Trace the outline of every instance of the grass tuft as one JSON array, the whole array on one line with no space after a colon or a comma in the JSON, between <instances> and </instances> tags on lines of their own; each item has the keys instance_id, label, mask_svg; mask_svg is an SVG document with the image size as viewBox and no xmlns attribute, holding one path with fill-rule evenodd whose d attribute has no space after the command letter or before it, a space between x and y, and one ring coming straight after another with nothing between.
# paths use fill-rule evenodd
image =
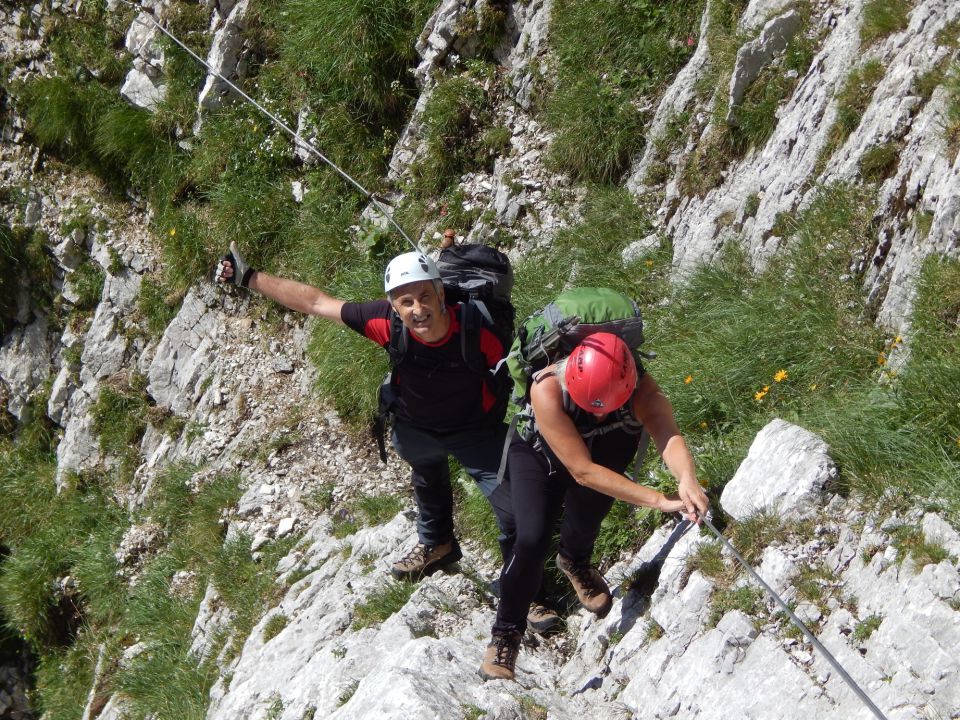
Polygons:
<instances>
[{"instance_id":1,"label":"grass tuft","mask_svg":"<svg viewBox=\"0 0 960 720\"><path fill-rule=\"evenodd\" d=\"M898 143L891 141L878 145L874 145L865 151L860 161L860 171L863 178L871 182L881 182L892 175L896 170L900 155L900 148Z\"/></svg>"},{"instance_id":2,"label":"grass tuft","mask_svg":"<svg viewBox=\"0 0 960 720\"><path fill-rule=\"evenodd\" d=\"M642 0L626 3L604 0L586 3L573 0L562 0L554 4L551 17L550 40L556 63L556 82L544 101L544 121L556 134L549 156L552 166L581 180L604 183L615 182L626 170L630 161L643 147L643 127L648 118L648 107L655 107L655 99L693 52L704 2L658 3Z\"/></svg>"},{"instance_id":3,"label":"grass tuft","mask_svg":"<svg viewBox=\"0 0 960 720\"><path fill-rule=\"evenodd\" d=\"M908 25L911 6L910 0L869 0L863 7L863 20L860 30L860 37L862 45L867 46L882 38L905 29Z\"/></svg>"},{"instance_id":4,"label":"grass tuft","mask_svg":"<svg viewBox=\"0 0 960 720\"><path fill-rule=\"evenodd\" d=\"M400 582L388 581L382 588L373 592L361 603L354 608L354 618L352 624L352 629L359 630L382 622L401 609L406 603L417 587L415 583L407 581Z\"/></svg>"},{"instance_id":5,"label":"grass tuft","mask_svg":"<svg viewBox=\"0 0 960 720\"><path fill-rule=\"evenodd\" d=\"M827 135L827 140L818 157L816 171L818 175L823 170L833 153L842 146L857 127L880 81L884 77L885 69L879 61L874 59L851 71L836 95L837 109L836 118Z\"/></svg>"}]
</instances>

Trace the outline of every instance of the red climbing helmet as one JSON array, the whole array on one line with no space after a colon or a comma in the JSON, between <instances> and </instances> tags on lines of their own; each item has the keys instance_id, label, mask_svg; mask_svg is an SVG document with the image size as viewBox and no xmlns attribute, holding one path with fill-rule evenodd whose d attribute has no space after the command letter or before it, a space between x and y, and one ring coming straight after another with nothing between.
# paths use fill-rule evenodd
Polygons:
<instances>
[{"instance_id":1,"label":"red climbing helmet","mask_svg":"<svg viewBox=\"0 0 960 720\"><path fill-rule=\"evenodd\" d=\"M599 332L589 336L576 347L566 361L565 384L570 397L579 407L592 412L610 412L622 406L630 398L637 384L637 368L631 351L621 338L611 333Z\"/></svg>"}]
</instances>

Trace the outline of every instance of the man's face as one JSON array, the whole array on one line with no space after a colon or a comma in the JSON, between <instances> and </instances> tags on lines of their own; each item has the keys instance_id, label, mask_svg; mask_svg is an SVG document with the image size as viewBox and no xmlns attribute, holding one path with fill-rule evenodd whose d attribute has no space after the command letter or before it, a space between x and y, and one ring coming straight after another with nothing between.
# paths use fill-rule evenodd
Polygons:
<instances>
[{"instance_id":1,"label":"man's face","mask_svg":"<svg viewBox=\"0 0 960 720\"><path fill-rule=\"evenodd\" d=\"M392 291L391 303L406 327L421 340L425 342L437 342L445 336L449 327L449 316L443 311L443 299L442 292L438 295L433 282L428 280L406 284Z\"/></svg>"}]
</instances>

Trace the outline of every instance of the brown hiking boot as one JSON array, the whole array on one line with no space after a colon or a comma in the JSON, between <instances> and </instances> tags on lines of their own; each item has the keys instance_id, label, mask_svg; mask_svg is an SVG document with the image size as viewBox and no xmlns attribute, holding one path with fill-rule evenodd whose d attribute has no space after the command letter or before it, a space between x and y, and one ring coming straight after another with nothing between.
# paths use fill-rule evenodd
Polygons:
<instances>
[{"instance_id":1,"label":"brown hiking boot","mask_svg":"<svg viewBox=\"0 0 960 720\"><path fill-rule=\"evenodd\" d=\"M562 621L556 611L535 601L530 606L527 617L528 628L533 632L541 635L546 634L556 629Z\"/></svg>"},{"instance_id":2,"label":"brown hiking boot","mask_svg":"<svg viewBox=\"0 0 960 720\"><path fill-rule=\"evenodd\" d=\"M462 558L462 553L456 539L444 544L435 546L428 546L418 542L408 553L391 567L391 574L399 580L418 579L431 574L442 567L455 563Z\"/></svg>"},{"instance_id":3,"label":"brown hiking boot","mask_svg":"<svg viewBox=\"0 0 960 720\"><path fill-rule=\"evenodd\" d=\"M568 577L576 592L580 603L588 610L601 618L606 616L612 605L612 597L608 585L599 571L588 564L578 565L558 553L556 557L556 566Z\"/></svg>"},{"instance_id":4,"label":"brown hiking boot","mask_svg":"<svg viewBox=\"0 0 960 720\"><path fill-rule=\"evenodd\" d=\"M515 676L515 666L521 642L521 632L510 632L506 633L494 633L486 649L482 663L477 673L485 680L500 679L512 680Z\"/></svg>"}]
</instances>

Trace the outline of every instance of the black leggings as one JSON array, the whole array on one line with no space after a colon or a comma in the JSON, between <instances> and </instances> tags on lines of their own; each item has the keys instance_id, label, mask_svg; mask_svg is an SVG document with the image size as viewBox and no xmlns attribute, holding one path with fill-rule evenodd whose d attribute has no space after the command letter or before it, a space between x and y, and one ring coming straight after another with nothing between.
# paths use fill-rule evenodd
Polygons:
<instances>
[{"instance_id":1,"label":"black leggings","mask_svg":"<svg viewBox=\"0 0 960 720\"><path fill-rule=\"evenodd\" d=\"M614 498L578 484L547 447L543 452L535 450L525 441L515 438L510 448L508 458L508 473L516 522L516 539L513 556L501 571L501 597L493 632L525 631L528 607L536 596L542 580L543 566L557 519L563 513L560 529L559 553L578 564L590 562L600 525L612 506ZM618 430L594 439L591 449L593 461L621 474L627 468L637 451L639 437Z\"/></svg>"}]
</instances>

